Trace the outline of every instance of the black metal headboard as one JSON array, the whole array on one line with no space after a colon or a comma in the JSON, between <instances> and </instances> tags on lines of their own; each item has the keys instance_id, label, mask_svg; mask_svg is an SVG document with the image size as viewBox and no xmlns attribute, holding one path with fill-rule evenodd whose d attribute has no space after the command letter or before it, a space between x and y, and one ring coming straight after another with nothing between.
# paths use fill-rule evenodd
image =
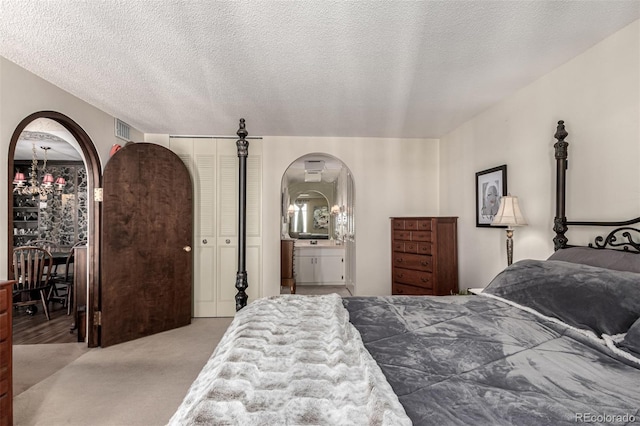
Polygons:
<instances>
[{"instance_id":1,"label":"black metal headboard","mask_svg":"<svg viewBox=\"0 0 640 426\"><path fill-rule=\"evenodd\" d=\"M554 242L554 250L570 247L566 233L569 226L593 226L618 227L604 236L598 236L588 246L597 249L616 249L640 254L640 226L634 227L630 225L640 224L640 217L625 221L611 222L589 221L568 221L566 217L566 178L568 151L569 142L564 141L568 135L564 125L564 121L559 120L554 137L558 140L555 144L556 174L556 212L553 229L555 233Z\"/></svg>"}]
</instances>

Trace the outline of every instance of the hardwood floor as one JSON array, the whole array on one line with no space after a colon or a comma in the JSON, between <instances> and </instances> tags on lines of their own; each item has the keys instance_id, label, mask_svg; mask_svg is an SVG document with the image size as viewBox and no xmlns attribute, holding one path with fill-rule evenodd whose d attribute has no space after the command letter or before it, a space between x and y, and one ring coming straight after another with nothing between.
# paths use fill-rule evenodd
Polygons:
<instances>
[{"instance_id":1,"label":"hardwood floor","mask_svg":"<svg viewBox=\"0 0 640 426\"><path fill-rule=\"evenodd\" d=\"M67 309L56 303L52 303L49 305L51 320L48 321L42 311L42 307L38 305L38 312L32 316L27 314L24 308L18 309L13 308L13 345L33 344L52 343L73 343L77 342L77 329L70 333L70 327L74 318L67 315Z\"/></svg>"}]
</instances>

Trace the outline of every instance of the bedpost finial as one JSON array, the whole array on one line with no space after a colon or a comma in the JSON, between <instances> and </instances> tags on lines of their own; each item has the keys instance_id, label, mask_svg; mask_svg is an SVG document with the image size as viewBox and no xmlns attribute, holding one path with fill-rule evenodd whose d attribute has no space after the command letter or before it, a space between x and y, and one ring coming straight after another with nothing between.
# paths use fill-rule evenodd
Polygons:
<instances>
[{"instance_id":1,"label":"bedpost finial","mask_svg":"<svg viewBox=\"0 0 640 426\"><path fill-rule=\"evenodd\" d=\"M565 128L563 119L558 121L557 130L554 136L554 137L560 141L564 141L564 140L568 135L568 133Z\"/></svg>"},{"instance_id":2,"label":"bedpost finial","mask_svg":"<svg viewBox=\"0 0 640 426\"><path fill-rule=\"evenodd\" d=\"M568 147L569 143L564 140L568 135L568 133L565 128L563 120L559 120L558 123L556 132L554 136L558 141L554 144L555 152L555 156L556 160L566 160L568 155Z\"/></svg>"},{"instance_id":3,"label":"bedpost finial","mask_svg":"<svg viewBox=\"0 0 640 426\"><path fill-rule=\"evenodd\" d=\"M248 155L249 141L245 138L249 135L245 127L245 118L240 118L239 128L236 134L240 137L236 142L238 157L247 157Z\"/></svg>"},{"instance_id":4,"label":"bedpost finial","mask_svg":"<svg viewBox=\"0 0 640 426\"><path fill-rule=\"evenodd\" d=\"M240 118L239 123L239 128L237 132L237 135L242 139L246 138L248 135L248 133L245 126L245 120L244 118Z\"/></svg>"}]
</instances>

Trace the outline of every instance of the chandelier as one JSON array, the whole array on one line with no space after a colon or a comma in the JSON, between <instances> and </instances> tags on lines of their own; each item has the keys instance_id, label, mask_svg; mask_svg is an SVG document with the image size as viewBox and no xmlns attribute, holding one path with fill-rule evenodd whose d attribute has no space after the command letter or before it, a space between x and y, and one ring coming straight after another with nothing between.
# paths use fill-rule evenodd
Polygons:
<instances>
[{"instance_id":1,"label":"chandelier","mask_svg":"<svg viewBox=\"0 0 640 426\"><path fill-rule=\"evenodd\" d=\"M47 146L39 147L44 150L44 159L42 169L43 178L41 183L38 182L38 161L35 143L32 143L32 157L31 170L29 174L29 183L28 186L24 173L17 171L14 177L13 183L14 187L13 192L22 195L30 195L35 198L37 196L45 198L49 195L54 193L61 193L67 183L62 176L55 179L51 173L47 172L47 153L51 148Z\"/></svg>"}]
</instances>

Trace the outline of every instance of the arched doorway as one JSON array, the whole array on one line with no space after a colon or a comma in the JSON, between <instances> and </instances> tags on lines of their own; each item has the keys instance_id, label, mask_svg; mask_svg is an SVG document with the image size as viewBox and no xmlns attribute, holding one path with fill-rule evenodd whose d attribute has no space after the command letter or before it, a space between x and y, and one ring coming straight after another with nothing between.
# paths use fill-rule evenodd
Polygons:
<instances>
[{"instance_id":1,"label":"arched doorway","mask_svg":"<svg viewBox=\"0 0 640 426\"><path fill-rule=\"evenodd\" d=\"M13 187L13 180L15 171L14 160L16 148L20 136L27 126L35 120L43 118L52 120L58 123L68 131L77 143L81 151L85 163L88 195L87 204L87 215L88 223L86 234L88 245L88 262L87 267L88 271L87 328L87 340L89 348L98 346L97 326L93 322L93 312L97 309L99 292L98 292L100 232L100 209L93 196L94 188L101 187L101 170L99 158L95 147L89 136L75 121L61 113L53 111L41 111L32 114L22 120L14 131L9 145L8 160L8 218L14 218ZM8 227L8 270L11 270L12 258L12 251L14 244L14 231L10 220Z\"/></svg>"},{"instance_id":2,"label":"arched doorway","mask_svg":"<svg viewBox=\"0 0 640 426\"><path fill-rule=\"evenodd\" d=\"M309 153L291 163L282 176L281 185L281 240L294 240L295 253L293 261L296 278L297 292L301 294L323 294L331 292L337 292L342 295L354 295L356 286L355 271L355 187L350 169L340 159L325 153ZM282 285L281 292L293 291ZM336 274L336 269L340 269L341 274Z\"/></svg>"}]
</instances>

